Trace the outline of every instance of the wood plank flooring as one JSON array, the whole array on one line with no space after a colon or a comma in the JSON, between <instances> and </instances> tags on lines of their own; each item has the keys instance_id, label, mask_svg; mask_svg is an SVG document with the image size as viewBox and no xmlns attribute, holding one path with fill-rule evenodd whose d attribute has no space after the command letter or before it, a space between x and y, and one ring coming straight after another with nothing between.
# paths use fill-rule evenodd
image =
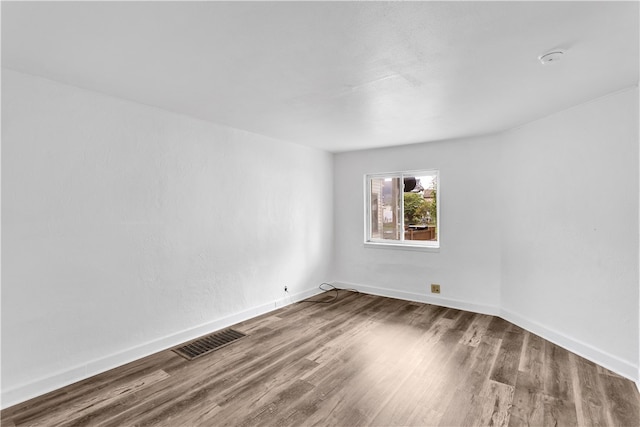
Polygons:
<instances>
[{"instance_id":1,"label":"wood plank flooring","mask_svg":"<svg viewBox=\"0 0 640 427\"><path fill-rule=\"evenodd\" d=\"M3 426L360 426L640 426L640 396L632 382L499 318L431 305L341 291L337 301L325 304L300 302L232 327L248 335L228 346L190 362L167 350L7 409L1 412ZM311 299L331 300L329 293Z\"/></svg>"}]
</instances>

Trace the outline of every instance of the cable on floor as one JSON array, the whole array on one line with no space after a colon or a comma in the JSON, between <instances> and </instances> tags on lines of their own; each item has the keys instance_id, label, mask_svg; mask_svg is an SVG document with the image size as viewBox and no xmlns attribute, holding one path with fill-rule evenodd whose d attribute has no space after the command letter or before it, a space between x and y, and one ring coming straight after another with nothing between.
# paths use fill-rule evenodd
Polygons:
<instances>
[{"instance_id":1,"label":"cable on floor","mask_svg":"<svg viewBox=\"0 0 640 427\"><path fill-rule=\"evenodd\" d=\"M344 291L359 293L359 291L355 289L349 288L340 288L328 283L324 282L319 285L319 289L323 290L323 295L329 292L335 292L333 298L329 300L304 300L300 302L319 303L332 303L338 300L339 296L339 291L343 290Z\"/></svg>"}]
</instances>

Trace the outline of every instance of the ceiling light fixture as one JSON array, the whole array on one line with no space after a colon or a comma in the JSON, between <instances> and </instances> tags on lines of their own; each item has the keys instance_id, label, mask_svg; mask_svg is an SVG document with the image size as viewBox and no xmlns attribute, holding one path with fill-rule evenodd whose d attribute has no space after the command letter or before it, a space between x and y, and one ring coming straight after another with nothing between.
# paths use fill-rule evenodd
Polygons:
<instances>
[{"instance_id":1,"label":"ceiling light fixture","mask_svg":"<svg viewBox=\"0 0 640 427\"><path fill-rule=\"evenodd\" d=\"M542 64L546 64L559 61L562 57L564 55L565 51L561 50L555 50L550 52L549 52L538 57L538 58Z\"/></svg>"}]
</instances>

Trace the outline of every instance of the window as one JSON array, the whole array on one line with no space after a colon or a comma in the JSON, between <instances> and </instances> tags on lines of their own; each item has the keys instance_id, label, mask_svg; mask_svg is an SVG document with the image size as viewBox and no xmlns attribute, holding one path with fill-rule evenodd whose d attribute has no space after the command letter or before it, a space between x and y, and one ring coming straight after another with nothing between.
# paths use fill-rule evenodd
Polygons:
<instances>
[{"instance_id":1,"label":"window","mask_svg":"<svg viewBox=\"0 0 640 427\"><path fill-rule=\"evenodd\" d=\"M432 170L415 171L365 175L366 218L365 243L377 245L389 245L413 247L428 247L435 248L439 247L439 193L438 189L439 179L438 171Z\"/></svg>"}]
</instances>

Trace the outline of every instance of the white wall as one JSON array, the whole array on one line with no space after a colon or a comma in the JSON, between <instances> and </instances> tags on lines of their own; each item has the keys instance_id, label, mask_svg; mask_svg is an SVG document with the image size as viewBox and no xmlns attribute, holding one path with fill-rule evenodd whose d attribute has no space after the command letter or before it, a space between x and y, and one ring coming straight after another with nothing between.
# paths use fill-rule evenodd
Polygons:
<instances>
[{"instance_id":1,"label":"white wall","mask_svg":"<svg viewBox=\"0 0 640 427\"><path fill-rule=\"evenodd\" d=\"M631 378L638 374L639 319L638 290L638 88L633 88L558 113L506 133L503 152L502 293L502 306L506 316L546 335L577 352L598 360Z\"/></svg>"},{"instance_id":2,"label":"white wall","mask_svg":"<svg viewBox=\"0 0 640 427\"><path fill-rule=\"evenodd\" d=\"M564 111L499 135L338 154L335 158L335 275L337 282L372 293L497 314L632 379L638 379L639 315L638 299L638 89L633 88ZM368 173L436 167L441 170L441 248L439 252L417 252L392 249L372 249L363 246L364 213L363 175ZM443 289L440 298L429 294L429 283L440 283Z\"/></svg>"},{"instance_id":3,"label":"white wall","mask_svg":"<svg viewBox=\"0 0 640 427\"><path fill-rule=\"evenodd\" d=\"M495 314L499 313L500 285L500 251L498 193L498 178L500 137L492 136L414 145L401 147L343 153L335 155L335 255L334 259L336 279L343 284L370 292L391 296L434 303ZM364 174L371 173L432 168L440 170L440 249L434 252L364 247ZM430 283L441 284L441 293L439 297L430 294Z\"/></svg>"},{"instance_id":4,"label":"white wall","mask_svg":"<svg viewBox=\"0 0 640 427\"><path fill-rule=\"evenodd\" d=\"M332 186L333 162L331 154L216 125L122 100L6 70L2 74L2 394L4 407L245 318L317 292L318 283L328 280L332 243ZM283 285L289 286L289 297L283 293Z\"/></svg>"}]
</instances>

